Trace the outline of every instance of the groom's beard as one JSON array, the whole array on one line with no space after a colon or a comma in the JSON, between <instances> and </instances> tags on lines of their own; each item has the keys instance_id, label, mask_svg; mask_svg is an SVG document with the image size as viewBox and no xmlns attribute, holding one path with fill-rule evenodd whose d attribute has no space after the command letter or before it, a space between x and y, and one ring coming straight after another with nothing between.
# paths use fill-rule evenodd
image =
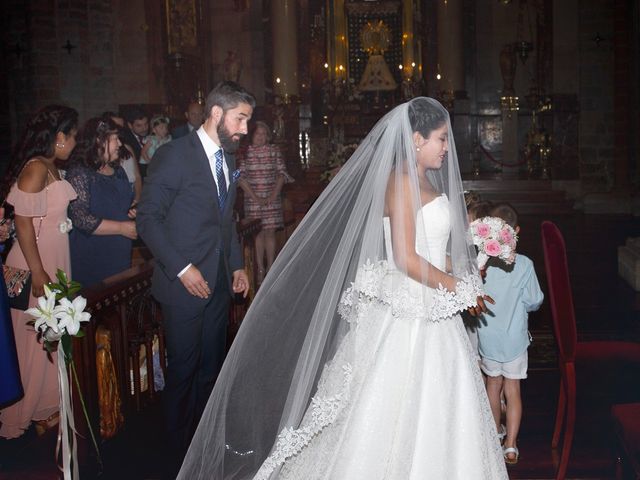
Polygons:
<instances>
[{"instance_id":1,"label":"groom's beard","mask_svg":"<svg viewBox=\"0 0 640 480\"><path fill-rule=\"evenodd\" d=\"M240 145L240 141L245 134L237 133L232 135L229 131L224 124L225 117L223 116L217 128L217 133L221 144L220 146L226 151L230 153L236 152ZM237 139L233 138L237 136Z\"/></svg>"}]
</instances>

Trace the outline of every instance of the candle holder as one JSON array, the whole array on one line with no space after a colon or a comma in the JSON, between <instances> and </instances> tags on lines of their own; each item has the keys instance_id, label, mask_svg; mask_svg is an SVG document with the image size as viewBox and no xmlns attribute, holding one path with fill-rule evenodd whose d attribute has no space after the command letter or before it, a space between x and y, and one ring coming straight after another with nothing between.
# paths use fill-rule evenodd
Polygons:
<instances>
[{"instance_id":1,"label":"candle holder","mask_svg":"<svg viewBox=\"0 0 640 480\"><path fill-rule=\"evenodd\" d=\"M513 112L517 112L519 109L519 97L515 96L502 96L500 100L501 100L501 106L502 112L507 114L508 118L511 118Z\"/></svg>"},{"instance_id":2,"label":"candle holder","mask_svg":"<svg viewBox=\"0 0 640 480\"><path fill-rule=\"evenodd\" d=\"M540 153L541 178L545 180L550 179L549 165L549 161L551 154L552 150L550 144L550 135L546 135L545 145L541 146L539 151Z\"/></svg>"}]
</instances>

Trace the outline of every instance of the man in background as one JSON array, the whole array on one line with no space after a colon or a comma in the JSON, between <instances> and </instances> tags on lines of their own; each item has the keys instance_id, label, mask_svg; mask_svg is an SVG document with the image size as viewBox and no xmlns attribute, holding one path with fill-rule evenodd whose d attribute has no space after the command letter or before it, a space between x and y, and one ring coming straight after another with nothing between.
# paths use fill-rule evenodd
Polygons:
<instances>
[{"instance_id":1,"label":"man in background","mask_svg":"<svg viewBox=\"0 0 640 480\"><path fill-rule=\"evenodd\" d=\"M136 107L128 111L125 116L128 128L125 128L123 134L123 142L130 147L134 154L136 162L138 162L141 175L144 178L146 174L147 162L141 156L142 147L149 132L149 123L147 114L141 109Z\"/></svg>"},{"instance_id":2,"label":"man in background","mask_svg":"<svg viewBox=\"0 0 640 480\"><path fill-rule=\"evenodd\" d=\"M189 104L184 114L187 121L185 124L179 126L172 131L172 138L175 139L186 135L199 128L203 122L203 106L194 101Z\"/></svg>"}]
</instances>

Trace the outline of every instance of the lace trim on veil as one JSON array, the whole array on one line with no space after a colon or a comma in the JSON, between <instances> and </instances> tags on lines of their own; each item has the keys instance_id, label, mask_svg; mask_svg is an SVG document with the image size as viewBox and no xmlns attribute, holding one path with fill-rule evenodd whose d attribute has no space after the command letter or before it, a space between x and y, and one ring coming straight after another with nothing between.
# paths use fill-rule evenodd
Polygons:
<instances>
[{"instance_id":1,"label":"lace trim on veil","mask_svg":"<svg viewBox=\"0 0 640 480\"><path fill-rule=\"evenodd\" d=\"M454 293L439 285L438 289L428 289L395 270L390 270L387 261L372 262L368 260L358 270L355 281L344 291L337 311L345 321L352 322L357 322L361 315L371 303L380 303L390 305L394 316L411 319L423 319L436 322L445 320L464 310L477 304L477 297L484 294L480 277L467 272L458 282ZM395 284L389 275L394 273L402 276L401 280Z\"/></svg>"},{"instance_id":2,"label":"lace trim on veil","mask_svg":"<svg viewBox=\"0 0 640 480\"><path fill-rule=\"evenodd\" d=\"M390 305L394 317L409 318L421 318L431 321L440 321L451 317L461 311L476 305L477 296L483 294L479 276L468 274L464 275L457 285L456 292L450 292L441 286L433 291L428 308L424 301L424 296L411 290L406 282L400 288L389 281L389 273L398 271L390 270L386 261L367 262L358 269L355 281L343 292L338 308L339 315L349 323L356 324L366 317L373 305ZM288 460L298 454L325 428L335 422L341 412L349 402L353 376L353 370L350 363L342 364L343 382L339 392L329 396L315 395L304 418L309 420L299 428L285 427L278 436L272 452L264 462L254 477L254 480L268 480L274 471ZM323 386L318 385L318 392L324 391Z\"/></svg>"},{"instance_id":3,"label":"lace trim on veil","mask_svg":"<svg viewBox=\"0 0 640 480\"><path fill-rule=\"evenodd\" d=\"M429 309L428 318L434 321L442 320L450 317L473 306L477 305L477 297L484 295L480 276L468 273L461 278L456 285L456 291L452 292L446 289L441 284L435 291L435 296Z\"/></svg>"},{"instance_id":4,"label":"lace trim on veil","mask_svg":"<svg viewBox=\"0 0 640 480\"><path fill-rule=\"evenodd\" d=\"M352 375L352 368L350 363L342 366L344 376L342 388L340 392L332 396L326 397L317 396L312 398L310 409L310 422L300 428L285 427L278 436L275 447L272 453L264 462L254 477L254 480L268 480L272 473L288 459L300 453L311 441L320 432L335 421L341 411L348 402Z\"/></svg>"}]
</instances>

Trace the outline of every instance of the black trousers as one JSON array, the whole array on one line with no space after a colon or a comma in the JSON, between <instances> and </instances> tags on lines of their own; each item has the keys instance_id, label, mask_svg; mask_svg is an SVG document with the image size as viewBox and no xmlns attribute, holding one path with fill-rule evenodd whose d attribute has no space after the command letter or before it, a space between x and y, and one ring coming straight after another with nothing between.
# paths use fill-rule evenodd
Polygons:
<instances>
[{"instance_id":1,"label":"black trousers","mask_svg":"<svg viewBox=\"0 0 640 480\"><path fill-rule=\"evenodd\" d=\"M203 412L225 358L226 334L231 299L225 269L221 267L211 296L206 305L195 308L186 308L182 306L162 304L163 318L167 352L166 382L163 397L167 429L171 450L177 455L184 455Z\"/></svg>"}]
</instances>

